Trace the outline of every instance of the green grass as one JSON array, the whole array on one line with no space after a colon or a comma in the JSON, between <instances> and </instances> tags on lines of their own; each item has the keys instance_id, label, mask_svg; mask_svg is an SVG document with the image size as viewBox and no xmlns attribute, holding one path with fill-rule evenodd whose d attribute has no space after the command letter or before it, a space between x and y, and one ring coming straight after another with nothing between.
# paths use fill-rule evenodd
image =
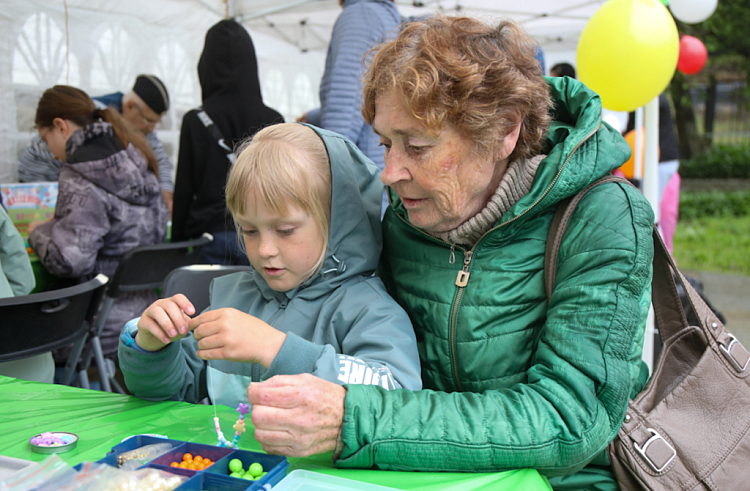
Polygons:
<instances>
[{"instance_id":1,"label":"green grass","mask_svg":"<svg viewBox=\"0 0 750 491\"><path fill-rule=\"evenodd\" d=\"M706 217L689 220L679 220L674 238L674 255L678 265L683 270L697 270L717 272L745 276L750 276L750 216L737 217Z\"/></svg>"}]
</instances>

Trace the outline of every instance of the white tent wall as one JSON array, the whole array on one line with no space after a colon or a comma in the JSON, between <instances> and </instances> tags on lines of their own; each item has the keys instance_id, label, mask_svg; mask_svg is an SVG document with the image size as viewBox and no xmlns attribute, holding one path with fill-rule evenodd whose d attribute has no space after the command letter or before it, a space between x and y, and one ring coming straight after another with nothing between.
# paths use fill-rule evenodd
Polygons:
<instances>
[{"instance_id":1,"label":"white tent wall","mask_svg":"<svg viewBox=\"0 0 750 491\"><path fill-rule=\"evenodd\" d=\"M94 96L120 91L127 93L139 73L153 73L162 79L169 90L172 103L170 110L156 130L172 160L176 163L182 114L201 103L200 87L197 76L197 64L208 28L223 17L195 2L182 0L159 0L158 8L150 7L147 1L116 2L112 1L84 2L67 1L67 14L63 1L4 0L0 21L1 36L0 55L0 182L16 182L18 159L34 132L34 112L39 97L46 88L56 84L71 84ZM318 104L318 88L325 61L325 51L319 50L305 53L289 43L264 33L251 33L256 47L264 102L281 112L289 121ZM166 11L169 15L150 16L143 12Z\"/></svg>"}]
</instances>

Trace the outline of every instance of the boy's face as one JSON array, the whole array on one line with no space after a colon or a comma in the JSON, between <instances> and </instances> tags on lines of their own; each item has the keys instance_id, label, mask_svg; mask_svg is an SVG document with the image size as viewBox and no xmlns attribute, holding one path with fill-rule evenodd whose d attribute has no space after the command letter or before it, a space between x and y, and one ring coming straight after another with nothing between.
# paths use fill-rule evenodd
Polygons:
<instances>
[{"instance_id":1,"label":"boy's face","mask_svg":"<svg viewBox=\"0 0 750 491\"><path fill-rule=\"evenodd\" d=\"M284 216L278 215L257 201L249 192L246 198L246 213L236 217L242 229L243 238L248 257L255 270L259 272L273 290L283 292L293 289L306 280L322 254L325 241L317 222L301 208L291 203L287 204L287 212Z\"/></svg>"}]
</instances>

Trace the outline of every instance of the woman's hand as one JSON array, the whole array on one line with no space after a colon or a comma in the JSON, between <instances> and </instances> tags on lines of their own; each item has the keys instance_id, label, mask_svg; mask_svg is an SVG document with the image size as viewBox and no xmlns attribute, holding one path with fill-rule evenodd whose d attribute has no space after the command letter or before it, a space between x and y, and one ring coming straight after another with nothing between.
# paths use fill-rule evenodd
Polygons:
<instances>
[{"instance_id":1,"label":"woman's hand","mask_svg":"<svg viewBox=\"0 0 750 491\"><path fill-rule=\"evenodd\" d=\"M261 444L264 451L271 454L300 457L323 453L336 449L343 421L346 391L344 387L308 374L275 376L263 382L250 384L247 391L249 401L252 405L252 422L255 427L255 438Z\"/></svg>"},{"instance_id":2,"label":"woman's hand","mask_svg":"<svg viewBox=\"0 0 750 491\"><path fill-rule=\"evenodd\" d=\"M204 360L221 359L238 362L259 363L267 369L278 353L287 335L277 330L258 318L232 308L224 308L206 312L190 320L188 329L193 330L193 334L198 343L197 355Z\"/></svg>"},{"instance_id":3,"label":"woman's hand","mask_svg":"<svg viewBox=\"0 0 750 491\"><path fill-rule=\"evenodd\" d=\"M172 342L182 338L188 331L189 315L195 314L195 309L191 302L181 293L169 298L158 300L148 307L141 317L137 325L138 331L135 340L140 347L149 351L157 351Z\"/></svg>"}]
</instances>

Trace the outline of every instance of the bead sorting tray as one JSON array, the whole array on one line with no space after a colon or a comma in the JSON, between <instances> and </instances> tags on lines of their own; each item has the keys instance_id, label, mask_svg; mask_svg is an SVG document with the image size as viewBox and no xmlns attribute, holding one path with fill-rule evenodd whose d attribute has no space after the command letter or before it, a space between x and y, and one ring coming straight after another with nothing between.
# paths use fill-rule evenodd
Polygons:
<instances>
[{"instance_id":1,"label":"bead sorting tray","mask_svg":"<svg viewBox=\"0 0 750 491\"><path fill-rule=\"evenodd\" d=\"M136 435L113 447L111 452L97 462L117 467L118 455L147 445L161 443L170 443L173 448L169 451L146 463L140 468L154 468L190 478L174 490L177 491L244 491L269 490L285 476L289 465L285 457L249 451L154 437L143 435ZM238 458L246 469L253 463L260 463L266 473L255 480L248 480L229 476L229 462ZM181 461L186 453L212 459L214 463L203 470L194 470L171 467L170 462Z\"/></svg>"}]
</instances>

